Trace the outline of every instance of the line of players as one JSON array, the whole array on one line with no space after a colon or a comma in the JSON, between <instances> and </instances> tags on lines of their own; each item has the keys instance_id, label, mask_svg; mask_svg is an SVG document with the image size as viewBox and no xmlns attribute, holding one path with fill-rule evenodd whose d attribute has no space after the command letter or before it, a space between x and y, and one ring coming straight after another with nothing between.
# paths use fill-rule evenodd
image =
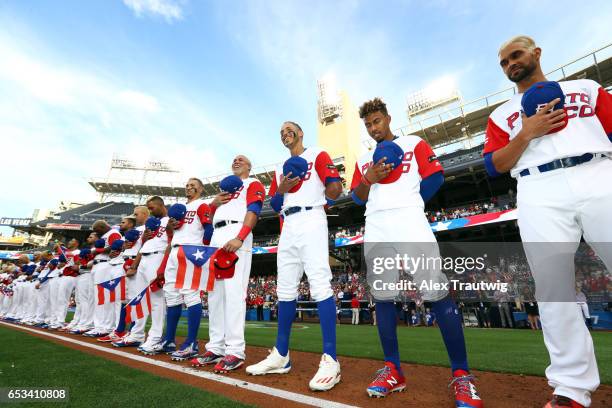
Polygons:
<instances>
[{"instance_id":1,"label":"line of players","mask_svg":"<svg viewBox=\"0 0 612 408\"><path fill-rule=\"evenodd\" d=\"M252 229L256 224L265 196L264 185L250 176L251 164L247 157L238 155L232 162L232 171L243 185L233 193L220 193L207 203L202 199L203 185L198 178L188 179L185 190L187 200L182 217L169 217L162 198L153 196L133 217L124 218L118 231L103 221L95 222L85 249L78 251L78 242L70 241L59 264L59 271L76 270L75 280L86 274L90 291L114 268L125 268L128 300L150 284L152 325L146 337L144 331L145 319L140 319L131 327L126 327L126 309L117 301L100 305L76 290L77 309L72 322L64 327L61 315L45 321L49 327L97 338L118 347L135 346L145 354L169 353L173 360L190 360L193 366L214 365L215 372L229 372L243 365L246 357L244 336L245 304L252 252ZM292 322L295 316L299 282L306 272L313 298L317 303L323 342L319 368L308 384L313 391L327 391L340 382L341 372L336 352L336 308L330 281L332 277L328 257L328 230L325 206L342 193L341 177L327 152L303 145L303 131L296 122L284 122L279 136L292 157L277 168L269 192L272 208L279 213L282 225L277 258L278 331L276 343L268 358L245 369L250 375L285 374L291 370L289 343ZM364 103L360 112L369 133L379 144L378 157L370 151L358 161L353 179L353 200L366 207L366 242L436 242L423 212L423 203L433 196L443 182L442 169L431 148L417 136L398 139L389 129L390 117L383 102L377 99ZM452 384L457 406L479 408L482 404L469 372L462 329L455 306L445 291L426 294L433 303L452 366ZM367 388L368 396L382 397L405 388L406 382L401 368L396 330L396 315L393 303L396 292L375 293L379 335L385 356L385 364ZM237 255L233 276L221 278L204 273L190 262L199 256L190 249L204 243ZM202 313L201 290L208 290L209 338L204 354L199 354L197 338ZM187 317L187 337L178 348L175 341L177 325L185 305ZM446 278L438 271L432 276L421 276L416 278L441 281ZM39 289L63 279L54 277L40 285Z\"/></svg>"}]
</instances>

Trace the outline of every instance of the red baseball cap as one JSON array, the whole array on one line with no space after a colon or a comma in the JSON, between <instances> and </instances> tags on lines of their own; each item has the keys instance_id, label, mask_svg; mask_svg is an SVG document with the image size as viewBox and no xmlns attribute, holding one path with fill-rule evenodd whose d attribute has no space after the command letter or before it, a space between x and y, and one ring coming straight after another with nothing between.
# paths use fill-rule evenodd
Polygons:
<instances>
[{"instance_id":1,"label":"red baseball cap","mask_svg":"<svg viewBox=\"0 0 612 408\"><path fill-rule=\"evenodd\" d=\"M210 263L210 267L216 279L228 279L233 277L235 270L235 266L238 261L239 257L235 253L229 252L220 247L213 255Z\"/></svg>"}]
</instances>

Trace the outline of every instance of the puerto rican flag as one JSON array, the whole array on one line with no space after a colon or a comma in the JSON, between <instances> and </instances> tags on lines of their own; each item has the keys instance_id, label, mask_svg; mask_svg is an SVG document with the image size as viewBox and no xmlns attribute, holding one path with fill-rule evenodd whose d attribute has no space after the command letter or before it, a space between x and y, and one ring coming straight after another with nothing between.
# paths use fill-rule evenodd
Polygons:
<instances>
[{"instance_id":1,"label":"puerto rican flag","mask_svg":"<svg viewBox=\"0 0 612 408\"><path fill-rule=\"evenodd\" d=\"M120 276L110 280L102 282L97 284L98 305L102 305L108 303L112 303L116 301L121 300L122 301L126 299L126 287L125 276Z\"/></svg>"},{"instance_id":2,"label":"puerto rican flag","mask_svg":"<svg viewBox=\"0 0 612 408\"><path fill-rule=\"evenodd\" d=\"M126 316L125 314L126 325L132 322L146 317L151 314L151 309L150 288L148 285L144 290L139 293L136 297L130 300L126 307Z\"/></svg>"},{"instance_id":3,"label":"puerto rican flag","mask_svg":"<svg viewBox=\"0 0 612 408\"><path fill-rule=\"evenodd\" d=\"M198 290L203 289L208 279L202 279L202 271L205 270L208 272L208 268L203 268L218 248L215 247L195 245L181 245L178 249L177 258L178 264L175 288L180 289L185 289Z\"/></svg>"}]
</instances>

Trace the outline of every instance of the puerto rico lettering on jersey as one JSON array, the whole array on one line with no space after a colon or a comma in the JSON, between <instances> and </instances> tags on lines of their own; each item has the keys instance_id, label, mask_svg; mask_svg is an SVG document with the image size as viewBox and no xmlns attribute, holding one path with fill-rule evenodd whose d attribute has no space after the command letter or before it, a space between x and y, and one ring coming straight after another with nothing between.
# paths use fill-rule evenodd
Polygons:
<instances>
[{"instance_id":1,"label":"puerto rico lettering on jersey","mask_svg":"<svg viewBox=\"0 0 612 408\"><path fill-rule=\"evenodd\" d=\"M231 195L230 201L218 207L215 212L213 218L213 224L222 221L229 220L241 222L243 221L247 211L248 206L256 202L263 202L265 197L265 189L262 183L254 178L248 178L243 180L243 186L237 191Z\"/></svg>"},{"instance_id":2,"label":"puerto rico lettering on jersey","mask_svg":"<svg viewBox=\"0 0 612 408\"><path fill-rule=\"evenodd\" d=\"M313 207L326 205L325 190L326 183L331 180L340 179L338 172L334 165L328 153L321 150L309 147L300 156L308 162L308 170L298 191L284 194L282 209L298 206L303 207L309 206ZM275 174L268 194L271 196L275 195L283 173L281 164L275 170Z\"/></svg>"},{"instance_id":3,"label":"puerto rico lettering on jersey","mask_svg":"<svg viewBox=\"0 0 612 408\"><path fill-rule=\"evenodd\" d=\"M567 157L578 156L588 153L612 153L612 96L593 80L580 80L564 81L559 83L565 95L565 108L568 119L568 125L558 132L533 139L511 171L511 176L516 177L521 170L550 162L554 160ZM484 150L483 154L491 153L507 145L512 139L516 137L522 128L521 105L522 94L517 94L496 109L489 118L487 126Z\"/></svg>"},{"instance_id":4,"label":"puerto rico lettering on jersey","mask_svg":"<svg viewBox=\"0 0 612 408\"><path fill-rule=\"evenodd\" d=\"M197 199L185 204L187 208L186 215L183 223L179 228L175 230L172 240L172 245L201 245L203 240L204 232L204 224L211 223L211 211L209 205L205 203L203 199Z\"/></svg>"},{"instance_id":5,"label":"puerto rico lettering on jersey","mask_svg":"<svg viewBox=\"0 0 612 408\"><path fill-rule=\"evenodd\" d=\"M443 171L442 166L430 146L420 137L412 135L395 138L394 142L398 144L404 152L401 167L402 174L399 179L392 183L386 184L378 183L371 185L366 206L366 216L377 211L408 207L419 207L424 208L424 204L420 194L420 184L421 180L437 172ZM363 176L369 167L373 165L373 151L368 151L356 163L351 186L351 190L355 189L361 182Z\"/></svg>"}]
</instances>

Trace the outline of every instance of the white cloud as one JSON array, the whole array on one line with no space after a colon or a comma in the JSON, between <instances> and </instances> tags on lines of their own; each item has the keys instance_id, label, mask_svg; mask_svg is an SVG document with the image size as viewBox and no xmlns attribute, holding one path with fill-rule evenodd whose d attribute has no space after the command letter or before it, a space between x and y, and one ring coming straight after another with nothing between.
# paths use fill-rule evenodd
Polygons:
<instances>
[{"instance_id":1,"label":"white cloud","mask_svg":"<svg viewBox=\"0 0 612 408\"><path fill-rule=\"evenodd\" d=\"M1 149L3 153L0 164L6 175L3 186L12 193L0 201L0 216L29 216L34 208L55 208L59 200L86 202L96 200L96 194L86 181L91 178L106 175L112 156L116 153L136 161L163 160L182 172L173 175L176 183L182 184L187 176L205 177L229 171L231 152L248 149L248 142L227 137L232 133L224 129L220 118L210 118L207 109L199 103L183 96L152 89L139 89L133 81L128 88L123 82L120 75L98 73L107 71L94 68L88 69L82 61L75 61L70 65L60 62L68 59L44 55L31 39L26 48L11 38L0 35L0 54L4 55L0 68L0 121ZM142 179L142 175L126 175L126 178Z\"/></svg>"},{"instance_id":2,"label":"white cloud","mask_svg":"<svg viewBox=\"0 0 612 408\"><path fill-rule=\"evenodd\" d=\"M137 17L141 17L145 15L160 16L170 23L176 20L181 20L183 16L182 2L171 0L123 0L123 2L128 8L132 9L134 13Z\"/></svg>"}]
</instances>

